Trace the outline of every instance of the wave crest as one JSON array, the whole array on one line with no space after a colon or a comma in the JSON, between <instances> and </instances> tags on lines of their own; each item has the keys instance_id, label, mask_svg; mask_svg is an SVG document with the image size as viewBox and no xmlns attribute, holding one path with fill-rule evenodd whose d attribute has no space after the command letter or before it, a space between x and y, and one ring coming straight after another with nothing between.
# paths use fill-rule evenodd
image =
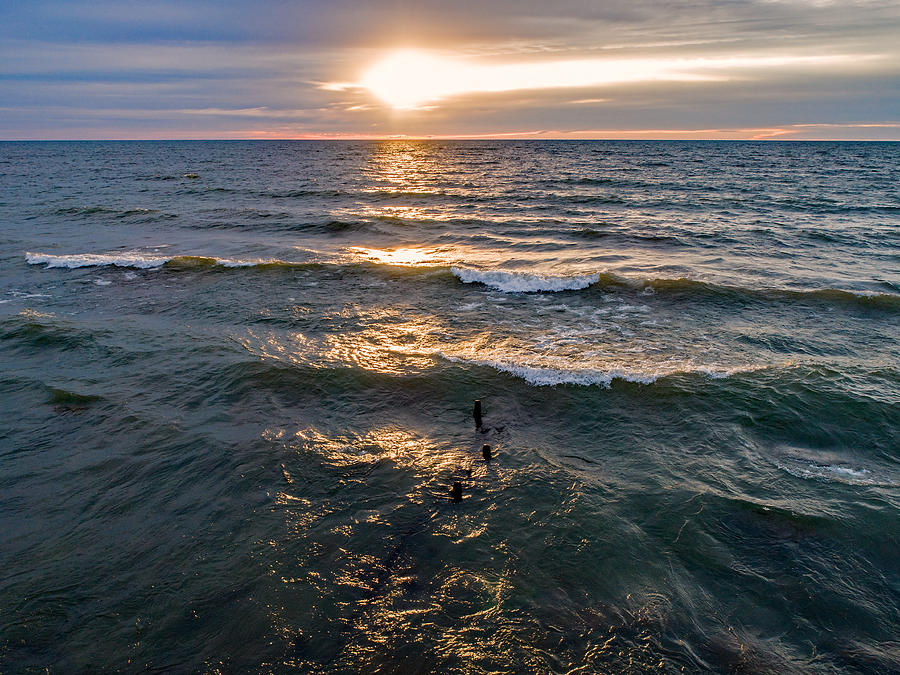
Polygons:
<instances>
[{"instance_id":1,"label":"wave crest","mask_svg":"<svg viewBox=\"0 0 900 675\"><path fill-rule=\"evenodd\" d=\"M749 303L793 302L834 304L881 311L894 312L900 310L900 293L832 288L796 289L734 286L687 278L657 278L622 276L610 272L564 275L553 275L537 272L480 269L458 265L447 267L436 259L435 264L405 266L389 259L370 259L348 263L346 259L298 262L275 259L242 260L199 255L162 255L158 253L141 251L124 251L112 253L91 253L60 255L28 251L25 255L27 263L34 265L44 264L49 268L70 268L112 266L143 269L254 268L283 269L335 267L367 270L391 268L393 274L402 267L405 275L454 276L464 284L478 284L506 293L534 293L616 289L645 294L658 294L671 298ZM435 275L436 270L444 274Z\"/></svg>"},{"instance_id":2,"label":"wave crest","mask_svg":"<svg viewBox=\"0 0 900 675\"><path fill-rule=\"evenodd\" d=\"M768 367L763 365L727 368L697 367L686 366L677 368L643 369L611 368L607 369L554 367L547 365L528 365L502 359L488 359L471 358L438 352L436 355L448 361L468 365L483 366L521 378L533 386L546 386L569 385L610 387L613 379L637 384L650 385L663 378L679 375L699 375L713 380L726 378L739 373L751 372Z\"/></svg>"},{"instance_id":3,"label":"wave crest","mask_svg":"<svg viewBox=\"0 0 900 675\"><path fill-rule=\"evenodd\" d=\"M793 476L802 479L862 486L880 486L893 487L897 484L886 476L876 474L870 469L856 465L830 464L822 464L800 458L788 458L784 461L776 462L778 467Z\"/></svg>"},{"instance_id":4,"label":"wave crest","mask_svg":"<svg viewBox=\"0 0 900 675\"><path fill-rule=\"evenodd\" d=\"M465 283L479 283L503 292L524 292L528 293L568 291L584 289L599 281L601 276L599 273L576 276L551 276L540 274L515 272L496 270L479 270L462 267L451 267L451 273Z\"/></svg>"},{"instance_id":5,"label":"wave crest","mask_svg":"<svg viewBox=\"0 0 900 675\"><path fill-rule=\"evenodd\" d=\"M110 266L129 267L141 269L149 269L161 267L171 258L137 253L103 254L87 254L57 255L27 252L25 256L28 263L33 265L44 264L49 268L65 268L72 269L84 267L103 266Z\"/></svg>"},{"instance_id":6,"label":"wave crest","mask_svg":"<svg viewBox=\"0 0 900 675\"><path fill-rule=\"evenodd\" d=\"M28 263L34 265L44 264L48 268L62 268L73 269L85 267L97 267L110 266L143 269L156 269L163 268L182 269L219 267L234 268L241 267L290 266L294 264L276 260L242 260L191 255L162 256L138 252L127 252L111 254L83 254L61 255L27 252L25 256Z\"/></svg>"}]
</instances>

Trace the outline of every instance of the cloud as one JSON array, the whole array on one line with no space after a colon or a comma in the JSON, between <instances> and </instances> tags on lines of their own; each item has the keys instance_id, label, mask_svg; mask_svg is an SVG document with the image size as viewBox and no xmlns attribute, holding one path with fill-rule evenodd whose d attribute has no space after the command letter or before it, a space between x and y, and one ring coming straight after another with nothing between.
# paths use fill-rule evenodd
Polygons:
<instances>
[{"instance_id":1,"label":"cloud","mask_svg":"<svg viewBox=\"0 0 900 675\"><path fill-rule=\"evenodd\" d=\"M454 59L416 50L400 50L387 55L368 70L358 82L347 85L331 84L322 85L327 90L363 89L395 108L412 109L450 97L468 93L494 93L520 90L595 87L634 82L663 81L695 82L700 81L721 81L741 77L756 71L775 68L801 70L826 67L834 68L871 60L872 56L835 54L814 56L795 55L760 55L667 59L612 59L544 60L496 64Z\"/></svg>"},{"instance_id":2,"label":"cloud","mask_svg":"<svg viewBox=\"0 0 900 675\"><path fill-rule=\"evenodd\" d=\"M365 0L260 0L254 4L236 0L37 0L29 2L11 0L0 4L0 99L8 109L0 120L0 138L189 135L208 137L269 134L434 135L513 133L523 130L632 130L635 123L651 129L783 129L799 123L839 124L892 120L900 109L897 81L900 74L900 5L894 0L823 2L803 0L560 0L550 3L527 0ZM491 65L537 63L595 64L597 68L645 64L643 77L574 77L575 65L565 86L535 88L486 86L439 88L424 110L406 113L389 110L365 89L322 88L323 83L359 83L365 72L389 50L399 47L433 50L460 62ZM832 127L834 133L883 133L883 127ZM523 81L534 80L539 69L519 72ZM779 66L764 59L799 58ZM740 58L758 59L753 65L737 66Z\"/></svg>"}]
</instances>

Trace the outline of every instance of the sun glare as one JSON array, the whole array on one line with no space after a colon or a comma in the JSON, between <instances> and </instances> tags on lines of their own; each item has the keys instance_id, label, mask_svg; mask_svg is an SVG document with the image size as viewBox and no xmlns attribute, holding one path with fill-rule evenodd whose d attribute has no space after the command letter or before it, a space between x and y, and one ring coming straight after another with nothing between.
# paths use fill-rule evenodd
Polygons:
<instances>
[{"instance_id":1,"label":"sun glare","mask_svg":"<svg viewBox=\"0 0 900 675\"><path fill-rule=\"evenodd\" d=\"M439 98L462 83L457 81L460 66L450 61L416 50L405 50L396 52L381 60L366 72L359 84L370 91L381 100L398 109L411 109L419 107L425 102Z\"/></svg>"},{"instance_id":2,"label":"sun glare","mask_svg":"<svg viewBox=\"0 0 900 675\"><path fill-rule=\"evenodd\" d=\"M351 247L348 251L370 261L385 264L400 266L426 266L440 263L441 259L434 250L413 247L390 249L380 249L361 247Z\"/></svg>"},{"instance_id":3,"label":"sun glare","mask_svg":"<svg viewBox=\"0 0 900 675\"><path fill-rule=\"evenodd\" d=\"M447 57L424 51L408 49L393 52L370 67L355 85L337 85L337 89L353 86L367 90L379 99L396 109L416 109L452 96L471 93L503 92L519 90L594 86L643 81L712 81L725 80L754 70L790 66L812 66L830 64L844 60L845 56L732 56L720 58L652 59L591 59L490 64L459 57Z\"/></svg>"}]
</instances>

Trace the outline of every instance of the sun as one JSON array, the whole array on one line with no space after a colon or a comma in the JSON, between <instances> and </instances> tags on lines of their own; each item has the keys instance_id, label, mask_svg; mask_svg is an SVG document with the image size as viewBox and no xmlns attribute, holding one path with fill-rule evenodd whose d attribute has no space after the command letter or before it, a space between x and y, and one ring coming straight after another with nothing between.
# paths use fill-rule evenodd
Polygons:
<instances>
[{"instance_id":1,"label":"sun","mask_svg":"<svg viewBox=\"0 0 900 675\"><path fill-rule=\"evenodd\" d=\"M396 51L377 62L362 76L359 85L370 91L378 98L396 109L417 109L425 103L442 97L449 91L455 90L459 86L460 70L455 62L418 50L406 49Z\"/></svg>"}]
</instances>

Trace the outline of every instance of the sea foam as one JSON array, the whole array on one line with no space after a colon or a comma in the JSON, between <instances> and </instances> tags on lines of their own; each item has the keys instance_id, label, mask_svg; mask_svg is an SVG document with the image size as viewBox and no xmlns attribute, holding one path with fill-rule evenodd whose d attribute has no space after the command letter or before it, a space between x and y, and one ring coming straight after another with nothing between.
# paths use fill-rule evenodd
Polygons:
<instances>
[{"instance_id":1,"label":"sea foam","mask_svg":"<svg viewBox=\"0 0 900 675\"><path fill-rule=\"evenodd\" d=\"M700 375L712 380L724 379L740 373L753 372L767 366L750 366L731 368L692 367L686 366L676 368L640 369L611 368L607 369L554 367L547 365L529 365L502 358L479 358L438 352L434 354L450 362L479 366L483 366L521 378L531 385L540 387L545 386L570 385L609 387L614 379L637 384L650 385L665 377L680 375Z\"/></svg>"},{"instance_id":2,"label":"sea foam","mask_svg":"<svg viewBox=\"0 0 900 675\"><path fill-rule=\"evenodd\" d=\"M788 458L787 461L777 462L779 468L796 477L804 479L864 486L893 486L897 484L885 478L873 475L871 470L861 467L856 468L844 465L834 464L819 464L799 459Z\"/></svg>"},{"instance_id":3,"label":"sea foam","mask_svg":"<svg viewBox=\"0 0 900 675\"><path fill-rule=\"evenodd\" d=\"M462 267L451 267L451 272L464 283L479 283L503 292L554 292L584 289L597 282L600 277L599 273L579 276L551 276L540 274L526 273L495 270L479 270Z\"/></svg>"},{"instance_id":4,"label":"sea foam","mask_svg":"<svg viewBox=\"0 0 900 675\"><path fill-rule=\"evenodd\" d=\"M189 267L194 266L251 267L259 265L277 264L281 261L261 260L251 261L245 260L223 259L204 256L161 256L137 252L129 252L102 254L79 254L61 255L27 252L25 256L28 263L34 265L44 264L49 268L64 268L73 269L87 267L111 266L142 269L156 269L168 265Z\"/></svg>"},{"instance_id":5,"label":"sea foam","mask_svg":"<svg viewBox=\"0 0 900 675\"><path fill-rule=\"evenodd\" d=\"M28 263L33 265L44 264L49 268L67 268L71 269L96 266L114 266L144 269L158 268L165 264L170 258L137 253L97 254L85 254L57 255L27 252L25 257Z\"/></svg>"}]
</instances>

